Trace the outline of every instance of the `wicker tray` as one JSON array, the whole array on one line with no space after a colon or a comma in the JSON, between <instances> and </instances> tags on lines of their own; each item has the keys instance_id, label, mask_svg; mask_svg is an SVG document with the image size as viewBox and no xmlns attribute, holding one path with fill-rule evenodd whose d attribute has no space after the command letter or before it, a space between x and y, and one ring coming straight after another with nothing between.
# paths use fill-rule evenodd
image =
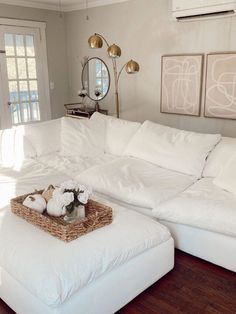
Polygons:
<instances>
[{"instance_id":1,"label":"wicker tray","mask_svg":"<svg viewBox=\"0 0 236 314\"><path fill-rule=\"evenodd\" d=\"M104 205L93 200L89 200L88 204L85 206L86 216L83 220L79 220L69 224L70 223L65 222L63 216L58 218L50 216L45 212L41 214L27 207L22 204L25 198L29 195L38 194L43 192L38 190L37 192L24 195L15 198L11 200L11 209L13 213L20 217L24 219L28 222L38 227L54 236L63 241L68 242L72 241L85 234L109 224L112 222L112 208Z\"/></svg>"}]
</instances>

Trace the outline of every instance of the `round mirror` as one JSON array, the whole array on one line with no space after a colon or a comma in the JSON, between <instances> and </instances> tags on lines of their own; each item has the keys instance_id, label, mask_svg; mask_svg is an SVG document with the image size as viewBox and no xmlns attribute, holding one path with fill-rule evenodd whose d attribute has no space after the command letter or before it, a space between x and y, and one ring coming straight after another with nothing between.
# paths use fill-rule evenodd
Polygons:
<instances>
[{"instance_id":1,"label":"round mirror","mask_svg":"<svg viewBox=\"0 0 236 314\"><path fill-rule=\"evenodd\" d=\"M95 58L91 58L84 64L82 72L82 81L83 89L87 91L87 96L91 99L97 101L101 100L106 97L110 87L110 76L108 68L106 64L100 58L94 57Z\"/></svg>"}]
</instances>

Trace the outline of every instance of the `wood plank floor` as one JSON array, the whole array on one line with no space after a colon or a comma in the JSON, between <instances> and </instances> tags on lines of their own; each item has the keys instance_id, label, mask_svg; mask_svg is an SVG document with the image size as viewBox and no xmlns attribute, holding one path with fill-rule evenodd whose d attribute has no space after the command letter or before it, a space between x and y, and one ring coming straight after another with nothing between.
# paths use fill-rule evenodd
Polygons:
<instances>
[{"instance_id":1,"label":"wood plank floor","mask_svg":"<svg viewBox=\"0 0 236 314\"><path fill-rule=\"evenodd\" d=\"M174 270L164 277L136 298L124 308L120 310L117 314L178 314L184 313L189 314L236 314L236 274L216 266L177 250L176 251L176 262ZM0 299L0 314L13 314L14 312L10 309Z\"/></svg>"}]
</instances>

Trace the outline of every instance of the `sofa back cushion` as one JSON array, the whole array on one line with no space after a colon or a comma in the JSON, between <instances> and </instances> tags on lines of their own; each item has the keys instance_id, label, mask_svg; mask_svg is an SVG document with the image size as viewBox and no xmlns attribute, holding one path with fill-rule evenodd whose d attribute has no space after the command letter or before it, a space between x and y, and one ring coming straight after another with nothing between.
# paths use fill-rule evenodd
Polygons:
<instances>
[{"instance_id":1,"label":"sofa back cushion","mask_svg":"<svg viewBox=\"0 0 236 314\"><path fill-rule=\"evenodd\" d=\"M205 167L203 173L203 177L216 177L234 154L236 153L236 138L224 137L223 136L221 140L214 149L209 155L207 159Z\"/></svg>"},{"instance_id":2,"label":"sofa back cushion","mask_svg":"<svg viewBox=\"0 0 236 314\"><path fill-rule=\"evenodd\" d=\"M138 122L133 122L125 120L114 118L116 117L107 116L96 112L92 115L91 120L96 121L100 121L104 123L105 129L105 152L114 155L121 156L130 140L137 131L142 124Z\"/></svg>"},{"instance_id":3,"label":"sofa back cushion","mask_svg":"<svg viewBox=\"0 0 236 314\"><path fill-rule=\"evenodd\" d=\"M61 142L61 149L60 154L64 156L78 156L85 157L96 156L104 154L104 139L105 135L104 124L99 121L85 120L81 119L64 117L62 119Z\"/></svg>"},{"instance_id":4,"label":"sofa back cushion","mask_svg":"<svg viewBox=\"0 0 236 314\"><path fill-rule=\"evenodd\" d=\"M222 189L223 189L236 195L236 179L235 181L236 175L236 153L234 153L234 154L223 167L222 169L213 181L213 183Z\"/></svg>"},{"instance_id":5,"label":"sofa back cushion","mask_svg":"<svg viewBox=\"0 0 236 314\"><path fill-rule=\"evenodd\" d=\"M37 123L26 125L24 126L24 130L25 136L30 142L35 149L38 157L39 156L46 155L51 153L58 152L60 151L61 141L61 119L57 119L55 120L51 120L44 122Z\"/></svg>"},{"instance_id":6,"label":"sofa back cushion","mask_svg":"<svg viewBox=\"0 0 236 314\"><path fill-rule=\"evenodd\" d=\"M207 155L219 141L221 137L220 135L206 134L195 133L168 127L154 123L146 120L127 146L124 155L131 156L145 160L165 168L184 173L190 175L194 175L200 177L202 173Z\"/></svg>"},{"instance_id":7,"label":"sofa back cushion","mask_svg":"<svg viewBox=\"0 0 236 314\"><path fill-rule=\"evenodd\" d=\"M20 165L25 159L30 158L36 157L36 152L31 144L24 135L24 131L23 127L17 127L9 129L0 130L0 165L4 167L12 167Z\"/></svg>"}]
</instances>

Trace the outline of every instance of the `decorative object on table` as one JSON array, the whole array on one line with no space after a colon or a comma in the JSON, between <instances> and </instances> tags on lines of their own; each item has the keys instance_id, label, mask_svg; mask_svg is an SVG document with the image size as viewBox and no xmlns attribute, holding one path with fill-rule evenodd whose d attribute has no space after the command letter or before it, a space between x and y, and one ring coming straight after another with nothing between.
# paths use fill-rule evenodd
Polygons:
<instances>
[{"instance_id":1,"label":"decorative object on table","mask_svg":"<svg viewBox=\"0 0 236 314\"><path fill-rule=\"evenodd\" d=\"M95 101L95 110L98 111L100 110L99 105L99 101L103 100L107 95L109 91L110 87L110 74L107 66L102 59L93 57L93 58L88 59L84 64L82 72L81 78L83 89L87 89L87 95L91 100Z\"/></svg>"},{"instance_id":2,"label":"decorative object on table","mask_svg":"<svg viewBox=\"0 0 236 314\"><path fill-rule=\"evenodd\" d=\"M59 217L66 214L66 206L73 202L74 198L73 193L60 193L60 192L59 188L55 188L54 192L52 197L47 204L47 213L51 216L55 217Z\"/></svg>"},{"instance_id":3,"label":"decorative object on table","mask_svg":"<svg viewBox=\"0 0 236 314\"><path fill-rule=\"evenodd\" d=\"M203 62L204 54L187 54L185 55L166 55L162 56L162 68L161 91L161 112L164 113L179 114L183 115L200 116L202 83L203 67Z\"/></svg>"},{"instance_id":4,"label":"decorative object on table","mask_svg":"<svg viewBox=\"0 0 236 314\"><path fill-rule=\"evenodd\" d=\"M33 194L35 195L30 195L25 198L23 202L23 205L39 213L43 213L45 211L47 204L46 206L46 201L42 195L40 194Z\"/></svg>"},{"instance_id":5,"label":"decorative object on table","mask_svg":"<svg viewBox=\"0 0 236 314\"><path fill-rule=\"evenodd\" d=\"M48 202L52 197L53 193L55 189L56 188L52 185L50 185L43 191L42 195L43 197L46 201L48 204Z\"/></svg>"},{"instance_id":6,"label":"decorative object on table","mask_svg":"<svg viewBox=\"0 0 236 314\"><path fill-rule=\"evenodd\" d=\"M87 118L89 119L96 110L93 108L83 108L81 107L81 103L73 103L69 104L66 104L64 105L66 109L66 116L70 117L81 118ZM98 110L97 111L103 114L108 115L108 110L106 110L98 108Z\"/></svg>"},{"instance_id":7,"label":"decorative object on table","mask_svg":"<svg viewBox=\"0 0 236 314\"><path fill-rule=\"evenodd\" d=\"M97 100L95 104L95 111L98 112L100 110L99 103L98 101L100 96L101 96L102 92L101 89L97 88L96 88L94 92L94 93L97 98Z\"/></svg>"},{"instance_id":8,"label":"decorative object on table","mask_svg":"<svg viewBox=\"0 0 236 314\"><path fill-rule=\"evenodd\" d=\"M108 47L107 52L109 57L111 58L112 62L114 75L115 85L115 92L116 110L117 118L119 118L120 113L119 92L119 81L121 74L125 67L127 73L129 74L133 74L139 72L140 68L138 63L136 61L132 60L131 60L124 64L120 71L118 72L116 59L120 57L121 57L122 52L120 47L114 44L110 45L106 39L101 35L97 33L93 34L88 40L88 41L90 48L95 49L104 47L103 46L103 40Z\"/></svg>"},{"instance_id":9,"label":"decorative object on table","mask_svg":"<svg viewBox=\"0 0 236 314\"><path fill-rule=\"evenodd\" d=\"M100 88L99 90L98 86L96 89L95 87L94 94L97 98L97 99L101 96L102 92Z\"/></svg>"},{"instance_id":10,"label":"decorative object on table","mask_svg":"<svg viewBox=\"0 0 236 314\"><path fill-rule=\"evenodd\" d=\"M90 189L84 186L73 180L70 180L63 183L59 187L54 190L52 199L48 203L47 209L47 213L57 217L65 215L64 220L70 223L76 220L85 218L85 206L88 202L90 196L91 196L92 192Z\"/></svg>"},{"instance_id":11,"label":"decorative object on table","mask_svg":"<svg viewBox=\"0 0 236 314\"><path fill-rule=\"evenodd\" d=\"M236 52L226 52L220 53L211 53L207 55L206 85L205 90L205 101L204 116L213 118L236 119L236 56Z\"/></svg>"},{"instance_id":12,"label":"decorative object on table","mask_svg":"<svg viewBox=\"0 0 236 314\"><path fill-rule=\"evenodd\" d=\"M11 209L13 213L20 217L24 219L28 222L38 227L54 236L63 241L69 242L78 238L79 237L97 229L103 227L112 223L112 208L100 203L93 200L89 200L85 207L86 215L85 219L77 220L70 224L65 221L63 216L59 217L55 217L49 216L47 212L40 213L27 207L23 205L24 200L29 196L33 196L34 198L35 193L29 194L17 197L11 200ZM44 192L40 191L36 194Z\"/></svg>"},{"instance_id":13,"label":"decorative object on table","mask_svg":"<svg viewBox=\"0 0 236 314\"><path fill-rule=\"evenodd\" d=\"M78 92L78 96L81 97L82 101L81 102L83 108L86 109L85 102L85 98L87 95L87 90L85 89L83 89Z\"/></svg>"}]
</instances>

